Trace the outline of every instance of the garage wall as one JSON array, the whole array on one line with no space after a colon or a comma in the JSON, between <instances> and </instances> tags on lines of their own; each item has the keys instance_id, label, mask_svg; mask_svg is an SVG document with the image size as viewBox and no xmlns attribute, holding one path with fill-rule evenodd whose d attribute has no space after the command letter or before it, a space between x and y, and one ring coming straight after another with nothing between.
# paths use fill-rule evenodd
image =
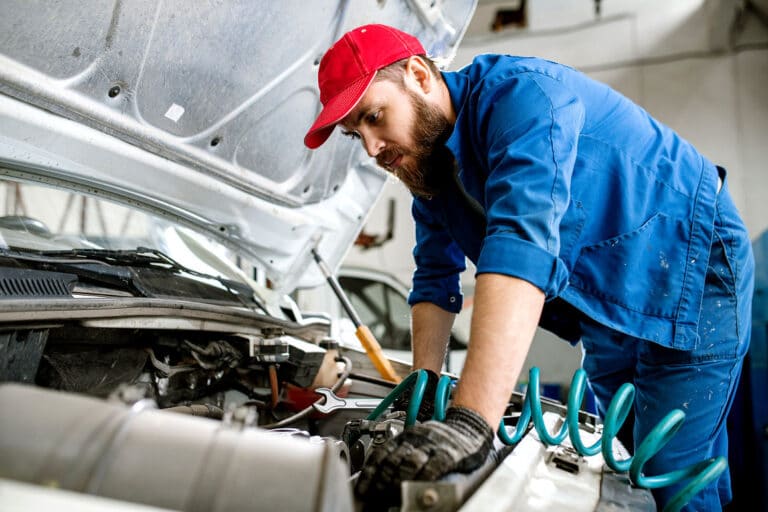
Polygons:
<instances>
[{"instance_id":1,"label":"garage wall","mask_svg":"<svg viewBox=\"0 0 768 512\"><path fill-rule=\"evenodd\" d=\"M571 65L612 86L647 109L650 113L682 134L712 160L728 169L731 192L746 221L754 240L768 227L768 174L765 163L768 158L768 29L755 13L746 12L736 31L731 30L737 14L732 1L677 0L670 2L660 0L603 2L601 17L596 19L591 2L563 2L532 0L529 4L528 29L492 33L488 30L487 11L506 2L482 2L452 65L453 70L469 63L475 54L491 52L538 56ZM392 178L363 230L383 234L386 230L386 206L390 197L396 201L395 239L381 248L365 250L355 246L348 255L346 262L384 269L409 282L413 266L411 251L414 241L409 194ZM540 366L543 380L568 383L579 362L580 351L540 331L528 362ZM470 293L473 274L470 268L463 280Z\"/></svg>"}]
</instances>

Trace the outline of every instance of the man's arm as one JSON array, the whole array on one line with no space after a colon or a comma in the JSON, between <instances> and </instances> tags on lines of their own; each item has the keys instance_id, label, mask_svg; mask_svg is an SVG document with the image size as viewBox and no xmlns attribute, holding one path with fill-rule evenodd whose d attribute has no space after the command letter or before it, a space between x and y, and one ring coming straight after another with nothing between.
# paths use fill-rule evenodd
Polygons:
<instances>
[{"instance_id":1,"label":"man's arm","mask_svg":"<svg viewBox=\"0 0 768 512\"><path fill-rule=\"evenodd\" d=\"M432 371L439 375L442 369L451 330L456 315L443 309L437 305L427 302L422 302L414 305L411 311L412 323L413 370L424 368Z\"/></svg>"},{"instance_id":2,"label":"man's arm","mask_svg":"<svg viewBox=\"0 0 768 512\"><path fill-rule=\"evenodd\" d=\"M468 355L452 405L445 412L444 421L428 421L407 427L400 435L380 445L371 451L355 485L355 493L363 500L379 503L390 503L399 493L399 485L406 480L434 480L450 472L470 472L486 461L493 447L494 435L527 355L544 304L544 293L526 281L500 274L486 273L478 276ZM431 366L442 364L446 335L450 328L450 314L431 304L419 303L414 306L414 322L424 329L414 340L420 351L418 363Z\"/></svg>"},{"instance_id":3,"label":"man's arm","mask_svg":"<svg viewBox=\"0 0 768 512\"><path fill-rule=\"evenodd\" d=\"M477 412L494 428L498 426L528 353L542 310L545 297L543 292L526 281L505 275L487 273L478 275L476 283L468 353L460 378L453 405L466 407Z\"/></svg>"}]
</instances>

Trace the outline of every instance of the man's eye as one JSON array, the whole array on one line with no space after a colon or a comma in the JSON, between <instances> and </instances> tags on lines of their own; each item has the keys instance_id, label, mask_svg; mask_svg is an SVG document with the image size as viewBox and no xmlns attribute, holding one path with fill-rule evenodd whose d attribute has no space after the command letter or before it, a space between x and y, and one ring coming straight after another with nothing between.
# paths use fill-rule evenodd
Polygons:
<instances>
[{"instance_id":1,"label":"man's eye","mask_svg":"<svg viewBox=\"0 0 768 512\"><path fill-rule=\"evenodd\" d=\"M372 113L367 116L367 121L371 124L375 124L380 118L381 112L377 111Z\"/></svg>"},{"instance_id":2,"label":"man's eye","mask_svg":"<svg viewBox=\"0 0 768 512\"><path fill-rule=\"evenodd\" d=\"M360 139L360 135L358 133L354 132L347 131L343 131L342 134L345 136L347 136L353 139Z\"/></svg>"}]
</instances>

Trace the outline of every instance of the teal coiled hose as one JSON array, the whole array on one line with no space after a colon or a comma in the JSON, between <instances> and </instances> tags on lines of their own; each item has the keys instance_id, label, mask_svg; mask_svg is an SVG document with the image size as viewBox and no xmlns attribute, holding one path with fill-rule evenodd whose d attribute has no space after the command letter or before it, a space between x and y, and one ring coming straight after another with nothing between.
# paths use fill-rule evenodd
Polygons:
<instances>
[{"instance_id":1,"label":"teal coiled hose","mask_svg":"<svg viewBox=\"0 0 768 512\"><path fill-rule=\"evenodd\" d=\"M405 426L409 426L414 424L428 383L428 377L426 371L422 370L418 370L411 373L396 386L379 404L367 417L368 420L377 420L404 391L411 383L415 381L413 389L406 414Z\"/></svg>"},{"instance_id":2,"label":"teal coiled hose","mask_svg":"<svg viewBox=\"0 0 768 512\"><path fill-rule=\"evenodd\" d=\"M454 381L450 376L442 375L438 381L438 384L436 389L435 404L433 419L440 421L445 420L445 413Z\"/></svg>"},{"instance_id":3,"label":"teal coiled hose","mask_svg":"<svg viewBox=\"0 0 768 512\"><path fill-rule=\"evenodd\" d=\"M582 441L579 428L579 412L586 388L586 373L582 368L576 371L572 380L567 405L566 420L558 433L553 435L547 431L544 420L539 389L539 369L533 366L529 373L529 382L522 409L513 433L509 433L502 419L498 432L499 440L508 445L517 444L526 432L531 421L541 441L546 445L559 445L568 437L575 450L582 456L590 456L601 453L607 465L616 472L629 472L631 482L638 487L654 489L690 480L666 505L662 512L677 512L704 487L716 479L727 467L727 460L721 456L702 461L687 468L655 476L646 476L643 472L644 465L673 437L684 421L685 414L678 409L673 410L658 423L638 446L634 455L624 460L617 460L612 449L613 442L632 408L635 393L634 386L628 383L621 386L611 401L604 419L602 437L588 447ZM406 426L414 424L426 389L427 379L426 371L418 370L413 372L388 394L380 404L367 418L371 420L377 419L405 389L410 383L415 381L406 416ZM442 375L436 388L434 420L443 421L454 382L450 376Z\"/></svg>"}]
</instances>

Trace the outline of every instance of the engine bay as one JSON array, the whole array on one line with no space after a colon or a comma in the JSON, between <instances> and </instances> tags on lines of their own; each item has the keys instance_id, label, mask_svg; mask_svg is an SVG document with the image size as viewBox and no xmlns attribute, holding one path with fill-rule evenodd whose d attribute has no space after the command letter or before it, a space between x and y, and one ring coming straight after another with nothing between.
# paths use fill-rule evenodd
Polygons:
<instances>
[{"instance_id":1,"label":"engine bay","mask_svg":"<svg viewBox=\"0 0 768 512\"><path fill-rule=\"evenodd\" d=\"M356 503L352 490L357 475L371 449L402 432L408 420L405 413L379 407L396 385L379 377L364 351L338 345L325 323L281 321L245 329L230 318L229 331L221 330L227 319L208 310L207 329L180 329L184 321L201 321L201 310L178 308L177 314L135 317L109 317L92 309L88 318L54 320L52 303L38 311L49 319L31 328L18 321L2 333L0 402L7 412L0 421L0 481L11 494L24 491L19 485L35 484L30 492L37 496L39 486L77 493L75 499L107 499L99 507L133 504L176 510L375 510L375 504ZM403 482L400 510L483 510L500 499L492 490L497 480L519 493L535 493L522 503L570 503L578 495L584 506L573 510L593 510L612 495L630 509L654 510L648 490L633 489L626 478L606 470L598 457L582 457L566 444L546 446L525 418L524 435L512 444L500 444L483 466L470 474L453 474L437 482ZM541 398L548 430L557 430L565 419L565 405ZM514 393L503 422L514 430L524 409L524 396ZM597 418L580 411L579 426L585 436L600 436ZM562 490L543 501L536 489L554 486ZM391 361L401 376L410 371L404 362ZM513 475L508 474L510 460L516 461Z\"/></svg>"}]
</instances>

